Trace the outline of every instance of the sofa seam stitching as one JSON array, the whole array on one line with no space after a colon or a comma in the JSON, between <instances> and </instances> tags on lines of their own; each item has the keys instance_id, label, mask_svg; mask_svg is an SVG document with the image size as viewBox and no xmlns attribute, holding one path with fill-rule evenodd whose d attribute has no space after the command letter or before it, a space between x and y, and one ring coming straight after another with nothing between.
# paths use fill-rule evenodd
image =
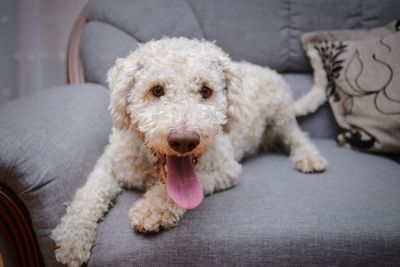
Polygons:
<instances>
[{"instance_id":1,"label":"sofa seam stitching","mask_svg":"<svg viewBox=\"0 0 400 267\"><path fill-rule=\"evenodd\" d=\"M292 5L291 0L288 0L288 14L289 18L288 19L288 28L289 26L288 35L288 40L289 38L288 45L288 57L285 70L287 72L290 66L291 56L292 44L291 46L292 40Z\"/></svg>"},{"instance_id":2,"label":"sofa seam stitching","mask_svg":"<svg viewBox=\"0 0 400 267\"><path fill-rule=\"evenodd\" d=\"M138 38L137 38L136 34L131 33L115 23L112 22L99 19L94 19L86 21L85 25L91 22L96 22L108 25L118 30L119 30L134 39L139 43L141 43L144 41Z\"/></svg>"},{"instance_id":3,"label":"sofa seam stitching","mask_svg":"<svg viewBox=\"0 0 400 267\"><path fill-rule=\"evenodd\" d=\"M360 23L359 27L362 28L363 28L364 24L363 8L363 0L360 0Z\"/></svg>"},{"instance_id":4,"label":"sofa seam stitching","mask_svg":"<svg viewBox=\"0 0 400 267\"><path fill-rule=\"evenodd\" d=\"M104 20L96 20L93 19L86 21L84 27L88 25L90 23L98 23L103 26L106 25L116 30L117 30L133 39L139 44L144 41L138 39L137 37L125 30L119 27L115 24L103 21ZM101 84L99 85L106 87L107 89L107 83L104 84L105 81L97 78L90 80L91 83ZM83 59L82 64L85 64Z\"/></svg>"},{"instance_id":5,"label":"sofa seam stitching","mask_svg":"<svg viewBox=\"0 0 400 267\"><path fill-rule=\"evenodd\" d=\"M198 16L193 7L189 2L189 0L184 1L186 2L189 7L200 29L204 39L207 39L204 28Z\"/></svg>"}]
</instances>

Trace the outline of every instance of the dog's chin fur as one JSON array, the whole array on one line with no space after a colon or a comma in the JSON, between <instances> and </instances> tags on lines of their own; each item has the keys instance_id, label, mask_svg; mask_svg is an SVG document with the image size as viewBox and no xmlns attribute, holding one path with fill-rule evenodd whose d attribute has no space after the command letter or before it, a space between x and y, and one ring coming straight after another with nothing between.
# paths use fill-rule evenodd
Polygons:
<instances>
[{"instance_id":1,"label":"dog's chin fur","mask_svg":"<svg viewBox=\"0 0 400 267\"><path fill-rule=\"evenodd\" d=\"M240 160L258 151L261 145L269 146L278 137L287 145L295 168L304 173L323 171L327 165L326 161L296 123L290 88L276 72L267 68L244 62L238 63L232 62L227 54L211 42L178 38L166 39L142 44L132 53L125 58L116 60L116 65L107 73L110 90L110 110L114 124L109 144L97 162L85 185L78 190L61 221L51 236L56 244L56 259L61 263L71 266L79 266L88 261L91 249L95 241L97 223L108 210L113 199L124 188L134 188L146 191L143 198L136 202L128 213L131 227L139 232L155 232L175 226L186 211L177 206L167 194L165 183L165 163L162 157L176 154L168 145L166 138L171 129L183 126L198 133L201 139L200 145L189 154L197 158L196 174L205 195L234 186L241 169ZM213 89L212 96L205 100L199 93L201 88L206 85ZM157 97L151 93L153 85L162 85L166 91L163 96Z\"/></svg>"}]
</instances>

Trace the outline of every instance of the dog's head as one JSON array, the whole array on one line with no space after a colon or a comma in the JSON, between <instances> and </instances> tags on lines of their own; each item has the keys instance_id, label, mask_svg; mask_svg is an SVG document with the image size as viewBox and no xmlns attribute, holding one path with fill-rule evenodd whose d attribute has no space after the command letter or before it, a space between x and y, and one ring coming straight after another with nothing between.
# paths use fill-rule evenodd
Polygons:
<instances>
[{"instance_id":1,"label":"dog's head","mask_svg":"<svg viewBox=\"0 0 400 267\"><path fill-rule=\"evenodd\" d=\"M108 73L108 80L111 93L111 101L110 108L115 128L119 130L127 130L134 131L144 143L159 159L159 166L161 177L167 181L167 187L170 197L180 206L186 208L192 208L200 204L203 194L194 170L194 165L197 161L212 145L216 136L223 131L228 132L239 111L239 99L241 91L241 82L228 55L214 44L206 41L190 40L182 37L149 42L140 46L125 59L117 59L116 64Z\"/></svg>"}]
</instances>

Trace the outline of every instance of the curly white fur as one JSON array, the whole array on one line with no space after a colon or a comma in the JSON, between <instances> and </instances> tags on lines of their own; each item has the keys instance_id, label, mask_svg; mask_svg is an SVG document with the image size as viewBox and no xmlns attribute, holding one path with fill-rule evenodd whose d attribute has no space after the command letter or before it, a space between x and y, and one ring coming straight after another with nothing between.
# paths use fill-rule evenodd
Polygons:
<instances>
[{"instance_id":1,"label":"curly white fur","mask_svg":"<svg viewBox=\"0 0 400 267\"><path fill-rule=\"evenodd\" d=\"M306 49L307 56L309 57L312 67L314 71L314 84L308 93L299 98L294 104L296 116L303 116L313 112L327 100L326 97L325 90L327 86L327 78L326 73L324 69L322 61L319 55L317 50L312 46L308 45Z\"/></svg>"},{"instance_id":2,"label":"curly white fur","mask_svg":"<svg viewBox=\"0 0 400 267\"><path fill-rule=\"evenodd\" d=\"M167 134L177 129L184 129L194 131L200 135L200 144L190 153L198 158L196 171L205 195L228 188L236 184L241 168L239 161L245 156L255 153L262 143L273 143L272 136L282 138L289 148L296 169L303 172L323 171L327 164L316 148L297 126L290 88L275 71L248 63L235 63L216 45L206 41L190 40L183 38L174 38L148 42L137 49L126 58L116 60L116 66L109 71L108 77L111 93L110 109L114 124L109 143L84 186L78 190L66 213L52 235L57 247L55 256L59 262L72 266L78 266L87 261L94 243L97 223L108 209L113 199L122 188L135 188L147 191L142 199L135 203L128 215L133 229L142 232L155 232L176 225L185 213L184 209L177 206L167 195L165 185L160 177L159 155L176 155L175 151L168 146ZM203 99L198 90L205 85L212 89L214 94L208 99ZM165 95L159 98L151 94L151 88L161 84L165 89Z\"/></svg>"}]
</instances>

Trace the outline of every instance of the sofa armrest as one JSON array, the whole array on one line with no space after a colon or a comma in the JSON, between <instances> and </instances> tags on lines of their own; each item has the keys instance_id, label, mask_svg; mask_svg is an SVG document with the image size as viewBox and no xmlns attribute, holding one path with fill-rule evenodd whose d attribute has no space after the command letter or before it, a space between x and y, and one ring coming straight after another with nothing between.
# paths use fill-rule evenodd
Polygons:
<instances>
[{"instance_id":1,"label":"sofa armrest","mask_svg":"<svg viewBox=\"0 0 400 267\"><path fill-rule=\"evenodd\" d=\"M108 137L112 125L110 116L107 110L108 104L108 92L106 88L92 84L65 86L47 90L37 94L10 102L0 106L0 183L11 189L19 198L27 208L32 220L32 224L40 246L45 262L51 265L56 263L53 255L54 245L49 236L50 232L58 222L65 209L63 203L71 200L77 188L83 185L89 173L108 142Z\"/></svg>"}]
</instances>

